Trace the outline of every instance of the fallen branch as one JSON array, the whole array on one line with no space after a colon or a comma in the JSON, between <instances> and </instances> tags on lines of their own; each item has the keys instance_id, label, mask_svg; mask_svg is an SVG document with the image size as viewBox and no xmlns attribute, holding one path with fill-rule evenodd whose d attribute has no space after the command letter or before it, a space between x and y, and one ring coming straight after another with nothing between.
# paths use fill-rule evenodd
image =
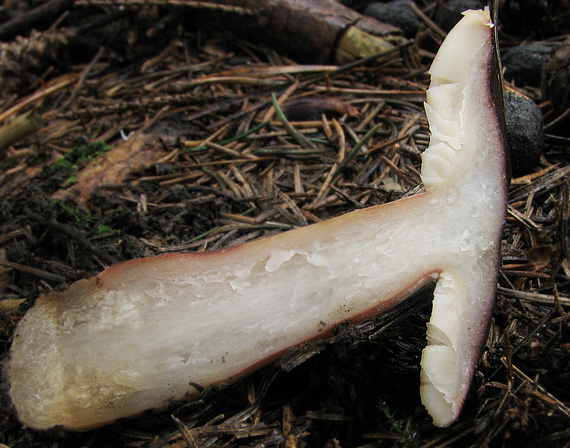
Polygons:
<instances>
[{"instance_id":1,"label":"fallen branch","mask_svg":"<svg viewBox=\"0 0 570 448\"><path fill-rule=\"evenodd\" d=\"M380 53L389 52L396 47L405 44L409 41L400 35L401 31L397 28L364 16L334 0L206 0L202 1L184 0L79 0L76 5L120 5L124 6L157 5L176 6L191 11L192 21L202 24L208 24L226 29L252 40L287 52L300 62L309 62L322 64L331 63L344 64ZM407 48L404 52L408 61L413 64L416 56L413 49Z\"/></svg>"},{"instance_id":2,"label":"fallen branch","mask_svg":"<svg viewBox=\"0 0 570 448\"><path fill-rule=\"evenodd\" d=\"M11 145L41 129L43 125L39 117L32 113L18 116L11 120L0 128L0 160L2 160L4 151L7 148Z\"/></svg>"}]
</instances>

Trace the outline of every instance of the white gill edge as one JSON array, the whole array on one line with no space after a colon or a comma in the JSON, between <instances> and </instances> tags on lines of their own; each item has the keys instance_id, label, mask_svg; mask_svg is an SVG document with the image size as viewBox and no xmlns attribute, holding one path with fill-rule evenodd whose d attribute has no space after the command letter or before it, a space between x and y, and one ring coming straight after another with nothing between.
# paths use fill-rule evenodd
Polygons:
<instances>
[{"instance_id":1,"label":"white gill edge","mask_svg":"<svg viewBox=\"0 0 570 448\"><path fill-rule=\"evenodd\" d=\"M483 10L471 10L464 12L464 17L449 34L441 46L430 69L431 83L426 95L425 109L431 132L430 144L422 157L421 178L427 189L448 188L452 176L458 172L464 173L464 168L478 148L465 148L465 132L486 132L480 129L469 130L463 119L466 91L472 87L464 69L487 61L481 61L475 56L485 47L490 48L492 22L488 7ZM477 344L460 343L461 338L470 338L472 333L467 330L468 315L479 307L484 308L484 304L478 304L477 300L489 300L483 287L481 295L473 299L464 284L465 280L459 275L445 271L440 274L434 293L432 313L427 332L428 344L422 353L421 388L422 401L437 426L447 426L455 420L460 412L474 371L473 359L465 359L469 351L477 350ZM489 275L493 276L493 267L491 262ZM486 289L495 288L491 281ZM475 334L474 338L481 338L481 334Z\"/></svg>"}]
</instances>

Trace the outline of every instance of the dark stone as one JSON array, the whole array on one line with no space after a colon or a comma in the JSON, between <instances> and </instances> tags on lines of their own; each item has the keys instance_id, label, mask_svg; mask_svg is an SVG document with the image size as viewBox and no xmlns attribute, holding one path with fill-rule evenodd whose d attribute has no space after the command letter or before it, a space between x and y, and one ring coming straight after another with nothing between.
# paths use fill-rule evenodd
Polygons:
<instances>
[{"instance_id":1,"label":"dark stone","mask_svg":"<svg viewBox=\"0 0 570 448\"><path fill-rule=\"evenodd\" d=\"M413 11L411 5L411 0L395 0L388 3L372 3L367 6L363 13L366 16L372 17L381 22L393 25L401 29L406 37L414 37L421 23Z\"/></svg>"},{"instance_id":2,"label":"dark stone","mask_svg":"<svg viewBox=\"0 0 570 448\"><path fill-rule=\"evenodd\" d=\"M568 14L568 4L564 1L532 0L508 0L504 1L500 1L499 20L500 29L504 36L511 36L517 39L524 39L529 41L542 40L568 33L568 27L570 23L570 14Z\"/></svg>"},{"instance_id":3,"label":"dark stone","mask_svg":"<svg viewBox=\"0 0 570 448\"><path fill-rule=\"evenodd\" d=\"M538 162L542 153L544 136L543 133L543 119L541 110L532 100L520 94L510 91L505 91L505 103L507 119L507 138L510 148L510 153L512 173L513 177L518 177L530 173L534 169Z\"/></svg>"},{"instance_id":4,"label":"dark stone","mask_svg":"<svg viewBox=\"0 0 570 448\"><path fill-rule=\"evenodd\" d=\"M505 68L505 78L509 80L514 80L517 85L531 85L536 86L540 85L542 68L543 64L547 59L551 49L545 45L535 44L529 44L510 48L506 50L502 58L502 63Z\"/></svg>"},{"instance_id":5,"label":"dark stone","mask_svg":"<svg viewBox=\"0 0 570 448\"><path fill-rule=\"evenodd\" d=\"M462 17L462 12L471 9L483 9L485 2L478 0L452 0L445 3L437 10L435 17L436 22L444 31L450 31Z\"/></svg>"},{"instance_id":6,"label":"dark stone","mask_svg":"<svg viewBox=\"0 0 570 448\"><path fill-rule=\"evenodd\" d=\"M555 110L559 113L566 111L570 106L570 39L568 39L549 55L543 66L542 79L542 89L543 99L551 102Z\"/></svg>"}]
</instances>

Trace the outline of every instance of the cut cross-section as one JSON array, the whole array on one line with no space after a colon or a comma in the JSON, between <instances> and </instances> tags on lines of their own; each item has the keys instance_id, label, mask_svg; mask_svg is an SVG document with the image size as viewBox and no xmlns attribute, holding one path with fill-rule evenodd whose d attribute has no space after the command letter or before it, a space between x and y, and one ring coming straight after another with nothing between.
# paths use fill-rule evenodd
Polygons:
<instances>
[{"instance_id":1,"label":"cut cross-section","mask_svg":"<svg viewBox=\"0 0 570 448\"><path fill-rule=\"evenodd\" d=\"M457 417L466 395L485 334L494 298L501 232L505 217L506 189L504 149L496 106L490 87L493 50L489 11L470 11L449 35L434 62L427 111L433 130L432 146L424 153L422 175L426 189L425 193L388 204L357 211L340 217L230 249L207 253L172 254L130 261L116 265L88 280L81 280L62 293L51 293L39 298L17 326L7 367L11 398L21 423L40 430L58 426L71 430L87 430L151 409L162 409L172 400L179 400L197 392L191 384L206 386L232 382L284 353L287 349L329 334L342 323L355 322L380 313L404 300L420 287L439 277L423 360L421 395L436 425L447 425Z\"/></svg>"}]
</instances>

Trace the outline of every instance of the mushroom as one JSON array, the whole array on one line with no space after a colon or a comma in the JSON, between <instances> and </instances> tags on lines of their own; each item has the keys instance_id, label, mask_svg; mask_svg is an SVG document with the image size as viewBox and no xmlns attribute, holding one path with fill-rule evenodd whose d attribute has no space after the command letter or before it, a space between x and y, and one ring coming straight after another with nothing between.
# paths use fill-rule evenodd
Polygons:
<instances>
[{"instance_id":1,"label":"mushroom","mask_svg":"<svg viewBox=\"0 0 570 448\"><path fill-rule=\"evenodd\" d=\"M192 383L204 386L227 384L266 364L294 346L325 336L341 323L360 321L395 306L428 282L436 281L432 312L427 331L428 344L422 355L421 397L436 426L447 426L457 418L466 396L486 332L495 294L500 242L506 207L506 182L500 84L495 65L493 26L488 10L470 10L443 43L430 70L432 78L425 107L432 135L421 166L424 193L387 204L356 211L330 220L229 249L203 254L172 254L134 260L114 265L91 279L75 282L66 292L42 295L20 322L16 330L7 367L9 393L18 416L24 425L41 430L57 426L76 431L87 430L151 409L155 410L195 392Z\"/></svg>"}]
</instances>

